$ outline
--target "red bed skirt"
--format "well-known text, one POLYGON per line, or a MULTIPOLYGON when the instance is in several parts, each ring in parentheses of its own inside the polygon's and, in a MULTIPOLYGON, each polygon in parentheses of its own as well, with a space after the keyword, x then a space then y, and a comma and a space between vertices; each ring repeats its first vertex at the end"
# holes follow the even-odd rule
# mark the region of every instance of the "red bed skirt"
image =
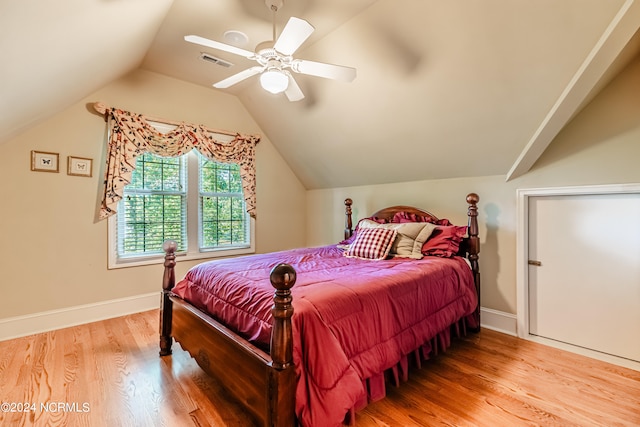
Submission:
POLYGON ((386 395, 386 387, 387 381, 397 387, 403 382, 407 381, 409 377, 409 369, 410 365, 418 369, 422 368, 422 362, 436 356, 441 352, 447 351, 451 344, 451 334, 454 333, 456 337, 466 336, 467 332, 467 321, 471 320, 471 316, 457 320, 457 322, 437 334, 433 338, 411 352, 405 355, 393 366, 363 381, 363 385, 367 391, 367 396, 356 403, 352 409, 346 414, 344 424, 352 426, 356 426, 356 412, 362 410, 370 403, 383 399, 386 395))

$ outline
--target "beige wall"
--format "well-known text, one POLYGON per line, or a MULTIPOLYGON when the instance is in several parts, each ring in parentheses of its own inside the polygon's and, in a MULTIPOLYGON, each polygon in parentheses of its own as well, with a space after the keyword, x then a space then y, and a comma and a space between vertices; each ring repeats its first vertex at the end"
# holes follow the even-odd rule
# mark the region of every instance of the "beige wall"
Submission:
POLYGON ((331 243, 340 239, 344 229, 343 199, 350 196, 354 201, 354 217, 361 218, 384 206, 399 204, 416 205, 460 224, 466 223, 466 194, 473 191, 480 195, 479 214, 481 245, 480 261, 482 280, 482 306, 514 314, 516 310, 516 188, 531 188, 640 182, 640 79, 640 57, 630 65, 583 110, 557 137, 530 172, 515 180, 506 183, 503 176, 449 179, 309 191, 307 199, 308 221, 307 229, 308 243, 314 245, 331 243))
MULTIPOLYGON (((105 221, 95 222, 95 215, 104 159, 106 127, 104 121, 92 111, 90 104, 99 101, 108 105, 157 117, 204 124, 210 127, 252 134, 262 134, 261 130, 236 97, 144 71, 138 71, 107 86, 0 147, 0 197, 2 201, 0 232, 5 243, 0 246, 3 274, 2 297, 0 301, 0 319, 16 316, 144 294, 161 290, 162 265, 107 270, 107 227, 105 221), (60 153, 60 173, 30 172, 30 151, 35 150, 60 153), (92 178, 68 176, 66 172, 67 155, 94 158, 94 173, 92 178)), ((267 138, 263 137, 257 149, 257 192, 258 218, 256 224, 257 252, 265 252, 303 246, 306 223, 305 190, 267 138)), ((177 274, 182 275, 194 262, 178 263, 177 274)))

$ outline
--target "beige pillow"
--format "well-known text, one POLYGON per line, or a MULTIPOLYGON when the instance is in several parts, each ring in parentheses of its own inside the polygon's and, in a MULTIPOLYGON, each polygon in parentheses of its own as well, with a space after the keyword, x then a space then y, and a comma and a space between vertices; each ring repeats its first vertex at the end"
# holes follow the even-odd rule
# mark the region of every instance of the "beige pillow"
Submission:
POLYGON ((423 257, 421 250, 424 243, 430 236, 436 227, 434 224, 425 222, 407 223, 392 223, 380 224, 372 220, 364 219, 358 225, 359 228, 377 228, 392 229, 397 231, 397 236, 391 248, 390 255, 400 257, 418 259, 423 257))

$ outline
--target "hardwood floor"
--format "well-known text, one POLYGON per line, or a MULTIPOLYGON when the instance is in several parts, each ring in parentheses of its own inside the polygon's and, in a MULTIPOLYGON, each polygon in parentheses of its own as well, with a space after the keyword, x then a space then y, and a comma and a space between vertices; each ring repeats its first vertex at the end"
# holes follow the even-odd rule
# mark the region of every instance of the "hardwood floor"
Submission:
MULTIPOLYGON (((239 407, 227 398, 220 386, 204 374, 191 358, 176 345, 173 357, 159 358, 158 353, 158 312, 152 311, 66 329, 0 342, 0 426, 136 426, 248 426, 251 422, 239 407)), ((371 404, 357 415, 357 427, 385 426, 640 426, 640 372, 620 367, 488 330, 463 339, 455 339, 449 350, 412 371, 409 381, 398 388, 389 386, 387 398, 371 404)))

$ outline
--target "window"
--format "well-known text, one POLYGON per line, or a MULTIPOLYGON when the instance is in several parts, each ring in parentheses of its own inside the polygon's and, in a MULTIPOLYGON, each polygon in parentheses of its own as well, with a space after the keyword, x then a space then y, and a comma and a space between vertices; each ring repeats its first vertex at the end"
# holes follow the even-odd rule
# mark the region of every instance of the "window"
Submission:
POLYGON ((209 161, 200 155, 199 191, 201 224, 200 239, 202 248, 212 248, 247 244, 248 233, 246 208, 242 190, 242 184, 238 164, 223 164, 209 161))
POLYGON ((184 259, 190 259, 249 253, 254 252, 253 235, 253 221, 246 212, 239 167, 235 164, 225 164, 210 161, 193 149, 189 154, 175 158, 162 157, 149 153, 138 156, 130 185, 125 186, 124 197, 120 202, 116 213, 109 221, 109 268, 114 268, 163 262, 164 254, 162 246, 165 239, 174 239, 178 244, 177 254, 184 259))

